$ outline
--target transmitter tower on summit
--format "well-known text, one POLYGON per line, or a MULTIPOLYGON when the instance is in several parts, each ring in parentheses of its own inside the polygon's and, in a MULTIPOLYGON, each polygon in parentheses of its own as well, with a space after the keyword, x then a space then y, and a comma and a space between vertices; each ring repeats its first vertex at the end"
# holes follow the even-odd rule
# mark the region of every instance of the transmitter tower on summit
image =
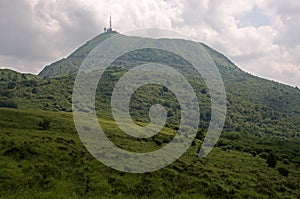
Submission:
POLYGON ((117 31, 113 31, 112 26, 112 18, 110 14, 109 27, 110 28, 104 28, 104 32, 109 33, 117 33, 117 31))

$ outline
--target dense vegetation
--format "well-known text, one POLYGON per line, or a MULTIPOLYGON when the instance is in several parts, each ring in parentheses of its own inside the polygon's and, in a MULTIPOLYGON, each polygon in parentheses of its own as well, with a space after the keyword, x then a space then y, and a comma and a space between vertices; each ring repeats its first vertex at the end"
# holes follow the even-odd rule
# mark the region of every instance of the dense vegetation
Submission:
POLYGON ((111 140, 124 149, 138 152, 151 151, 158 149, 168 143, 178 128, 180 117, 180 106, 173 94, 168 88, 156 85, 143 86, 134 93, 130 103, 130 113, 133 119, 142 126, 149 122, 148 110, 152 104, 160 103, 167 109, 168 117, 166 126, 160 134, 149 139, 136 139, 126 135, 114 124, 110 108, 110 97, 115 84, 128 69, 142 63, 156 62, 173 66, 185 76, 196 91, 201 111, 199 128, 197 138, 190 149, 177 161, 168 167, 153 173, 138 175, 118 172, 104 166, 89 154, 80 141, 73 124, 71 109, 73 84, 79 67, 86 55, 98 44, 110 36, 110 34, 101 34, 78 49, 67 58, 46 67, 39 75, 22 74, 9 70, 0 70, 0 108, 0 135, 0 196, 26 198, 42 197, 57 198, 105 197, 128 198, 230 198, 295 198, 300 197, 300 175, 299 171, 300 161, 300 90, 295 88, 259 78, 243 72, 224 56, 203 44, 199 44, 206 48, 218 67, 224 80, 227 97, 227 116, 222 136, 213 152, 206 159, 198 159, 197 154, 210 120, 210 94, 202 78, 194 73, 188 62, 167 52, 151 49, 146 49, 132 52, 121 57, 112 64, 99 83, 96 98, 96 107, 100 123, 111 140))

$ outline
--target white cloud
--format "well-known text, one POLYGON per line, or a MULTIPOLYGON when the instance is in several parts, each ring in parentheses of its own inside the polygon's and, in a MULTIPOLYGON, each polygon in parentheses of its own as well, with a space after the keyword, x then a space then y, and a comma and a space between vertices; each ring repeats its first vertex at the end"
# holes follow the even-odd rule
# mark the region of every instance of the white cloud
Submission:
POLYGON ((26 0, 22 1, 14 0, 1 0, 0 5, 0 66, 14 67, 20 71, 35 73, 45 65, 68 54, 77 47, 95 35, 103 31, 104 27, 108 25, 108 16, 111 11, 113 15, 113 27, 121 32, 141 27, 163 27, 176 30, 181 33, 189 35, 195 39, 204 42, 225 54, 245 70, 254 74, 289 84, 300 86, 300 56, 299 52, 300 48, 300 2, 292 0, 283 1, 277 0, 162 0, 133 0, 129 1, 117 0, 26 0), (248 18, 253 13, 259 16, 248 18), (260 24, 260 19, 265 21, 260 24))

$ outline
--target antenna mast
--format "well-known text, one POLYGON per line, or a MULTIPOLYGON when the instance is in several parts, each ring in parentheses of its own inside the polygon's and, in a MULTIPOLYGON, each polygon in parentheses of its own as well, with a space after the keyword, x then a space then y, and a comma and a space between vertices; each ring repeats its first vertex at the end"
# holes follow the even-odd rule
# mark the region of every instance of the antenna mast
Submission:
POLYGON ((117 33, 117 32, 112 30, 112 19, 111 14, 110 12, 109 26, 109 28, 104 28, 104 32, 109 33, 117 33))
POLYGON ((111 13, 110 16, 110 30, 112 30, 112 26, 111 13))

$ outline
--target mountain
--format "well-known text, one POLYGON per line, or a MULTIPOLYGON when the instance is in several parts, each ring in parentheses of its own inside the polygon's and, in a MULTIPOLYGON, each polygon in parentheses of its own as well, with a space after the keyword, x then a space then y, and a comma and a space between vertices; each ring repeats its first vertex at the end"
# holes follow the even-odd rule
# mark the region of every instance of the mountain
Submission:
MULTIPOLYGON (((64 58, 50 65, 45 67, 39 74, 39 76, 43 78, 58 77, 77 73, 78 70, 83 61, 90 52, 100 43, 106 39, 118 33, 102 33, 91 40, 76 50, 70 55, 66 58, 64 58)), ((228 67, 237 68, 230 60, 220 53, 212 49, 206 45, 202 43, 198 44, 204 47, 204 48, 208 50, 209 53, 217 64, 224 67, 224 66, 228 67)))
MULTIPOLYGON (((263 134, 275 135, 288 137, 299 136, 300 122, 300 90, 292 87, 257 77, 244 72, 235 65, 225 56, 200 42, 199 45, 205 48, 216 64, 224 81, 227 94, 227 104, 228 108, 225 126, 225 130, 230 131, 245 131, 256 135, 263 134)), ((79 48, 67 58, 59 61, 44 68, 38 77, 24 79, 25 75, 15 74, 15 77, 8 76, 2 83, 2 102, 12 98, 14 102, 21 108, 40 108, 46 110, 71 111, 71 96, 74 80, 77 72, 84 58, 100 43, 115 34, 104 33, 97 36, 79 48), (8 85, 9 81, 13 81, 16 86, 8 85), (34 84, 28 84, 29 81, 34 84)), ((193 76, 193 72, 189 70, 188 64, 170 54, 156 50, 148 50, 138 51, 122 56, 112 64, 115 67, 129 67, 143 63, 156 62, 165 64, 176 67, 179 66, 179 70, 187 75, 189 80, 198 91, 198 95, 199 101, 203 104, 200 106, 201 114, 201 127, 203 131, 207 128, 210 117, 210 98, 208 90, 204 82, 198 77, 193 76)), ((113 71, 113 75, 105 72, 102 82, 103 86, 98 89, 96 99, 98 99, 96 104, 97 110, 100 110, 110 116, 110 110, 109 97, 117 80, 124 74, 125 70, 121 69, 117 72, 113 71)), ((149 89, 141 88, 132 99, 133 118, 148 118, 146 109, 141 110, 141 106, 148 107, 153 103, 154 99, 149 101, 150 96, 156 96, 155 100, 159 100, 160 96, 158 96, 156 91, 162 88, 149 89), (137 98, 146 99, 141 102, 143 100, 137 98)), ((172 92, 166 92, 163 101, 167 104, 174 104, 166 108, 173 113, 171 119, 175 120, 179 113, 176 107, 176 101, 172 96, 172 92)), ((2 80, 5 76, 6 72, 2 71, 2 80)))
POLYGON ((193 198, 233 198, 281 198, 285 196, 289 198, 296 198, 300 196, 300 175, 299 171, 300 161, 300 105, 300 90, 296 88, 260 78, 244 72, 240 69, 225 56, 202 43, 196 44, 205 48, 216 64, 224 81, 227 97, 227 114, 222 136, 213 152, 207 158, 199 160, 197 154, 208 126, 211 115, 210 96, 209 91, 203 80, 193 73, 189 64, 181 58, 165 51, 150 49, 138 50, 124 55, 112 63, 99 83, 96 95, 96 108, 100 123, 104 126, 109 138, 125 149, 141 152, 155 150, 168 143, 178 128, 180 120, 180 107, 172 91, 157 85, 149 85, 139 88, 132 97, 130 104, 130 114, 137 124, 146 125, 150 120, 148 113, 149 107, 157 102, 166 108, 168 115, 167 124, 162 133, 149 139, 135 139, 121 132, 113 121, 110 104, 110 97, 116 83, 129 68, 143 63, 156 62, 176 67, 184 74, 195 90, 200 104, 200 122, 197 138, 192 147, 182 158, 163 170, 143 175, 126 174, 107 168, 91 157, 81 143, 75 129, 71 113, 73 85, 79 68, 86 56, 100 43, 115 34, 104 33, 97 36, 79 48, 66 58, 45 67, 39 75, 22 74, 9 70, 0 70, 0 108, 1 122, 0 134, 1 138, 0 149, 0 178, 4 183, 0 184, 0 193, 7 197, 11 193, 22 198, 27 189, 34 189, 31 193, 37 197, 51 197, 56 192, 60 192, 60 197, 94 197, 100 194, 104 197, 149 198, 157 197, 170 198, 193 198), (277 162, 277 169, 267 166, 266 160, 274 155, 277 162), (19 190, 13 187, 24 187, 19 190))

